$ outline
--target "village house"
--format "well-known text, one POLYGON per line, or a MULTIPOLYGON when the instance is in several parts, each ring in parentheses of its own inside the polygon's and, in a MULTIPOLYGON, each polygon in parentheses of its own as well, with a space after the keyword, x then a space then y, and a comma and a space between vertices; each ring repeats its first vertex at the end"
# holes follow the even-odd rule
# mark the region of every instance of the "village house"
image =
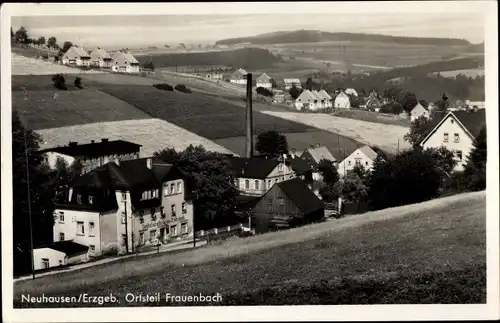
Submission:
POLYGON ((410 111, 410 121, 412 122, 416 120, 421 117, 428 119, 430 118, 430 114, 428 110, 420 103, 416 103, 418 104, 410 111))
POLYGON ((232 83, 242 85, 246 85, 247 83, 247 74, 249 74, 245 70, 240 68, 233 72, 230 77, 230 83, 232 83))
POLYGON ((266 73, 262 73, 256 80, 256 87, 260 87, 268 89, 272 89, 272 78, 267 75, 266 73))
POLYGON ((304 90, 297 98, 295 101, 295 106, 297 110, 305 110, 316 111, 319 107, 319 98, 315 95, 309 90, 304 90))
POLYGON ((356 90, 352 88, 348 88, 343 92, 347 95, 351 95, 355 97, 358 97, 358 94, 356 90))
POLYGON ((351 107, 350 100, 349 96, 344 93, 345 92, 341 92, 335 97, 334 104, 334 108, 337 109, 350 109, 351 107))
POLYGON ((428 134, 422 141, 420 145, 423 149, 444 147, 453 152, 457 163, 454 170, 457 171, 462 171, 467 162, 467 158, 473 148, 473 143, 482 128, 486 123, 485 109, 479 109, 476 111, 472 110, 466 111, 449 111, 441 120, 428 134))
POLYGON ((291 228, 323 220, 325 213, 324 204, 308 187, 305 183, 298 178, 295 178, 275 183, 267 193, 256 201, 250 211, 251 217, 251 226, 257 234, 275 230, 291 228))
POLYGON ((301 81, 297 78, 285 78, 284 81, 284 89, 288 91, 294 86, 298 89, 302 89, 301 81))
POLYGON ((485 107, 485 102, 483 101, 475 101, 465 100, 465 105, 470 108, 475 109, 484 109, 485 107))
POLYGON ((371 170, 373 163, 378 155, 370 146, 366 145, 357 149, 347 157, 343 161, 338 164, 338 172, 341 177, 344 177, 347 173, 351 171, 357 166, 362 166, 366 170, 371 170))
POLYGON ((76 46, 78 45, 72 45, 66 52, 62 57, 61 61, 63 65, 86 66, 90 66, 91 58, 87 51, 81 47, 76 46))
POLYGON ((275 103, 283 103, 285 100, 285 95, 283 91, 283 90, 272 89, 274 94, 272 102, 275 103))
POLYGON ((318 110, 321 109, 325 109, 327 104, 326 102, 326 98, 322 95, 316 90, 312 90, 311 92, 316 99, 317 100, 316 107, 318 110))
POLYGON ((89 246, 84 245, 71 241, 57 241, 55 242, 37 247, 33 249, 34 270, 43 270, 55 267, 67 266, 89 261, 89 246))
POLYGON ((91 61, 90 64, 92 67, 103 68, 111 68, 111 64, 112 60, 111 56, 104 50, 98 47, 97 48, 91 51, 90 53, 90 57, 91 61))
POLYGON ((135 57, 131 53, 124 51, 119 51, 113 55, 111 63, 111 69, 113 72, 130 73, 139 73, 140 69, 139 63, 135 57))
POLYGON ((379 98, 376 92, 371 92, 365 104, 365 108, 368 110, 373 111, 379 111, 383 104, 379 98))
POLYGON ((316 168, 321 160, 324 159, 332 162, 335 167, 337 166, 337 160, 328 149, 327 147, 316 143, 316 146, 311 146, 303 151, 300 156, 300 158, 309 162, 313 166, 315 170, 312 175, 313 176, 313 180, 318 181, 322 180, 322 176, 317 170, 316 168))
POLYGON ((63 202, 56 204, 54 214, 55 221, 53 231, 54 241, 72 241, 89 247, 89 256, 108 254, 116 254, 133 253, 145 246, 188 238, 193 235, 193 204, 192 199, 186 188, 187 176, 175 166, 153 158, 143 158, 126 161, 115 160, 77 178, 68 190, 63 202))
POLYGON ((138 159, 140 155, 140 149, 141 145, 126 141, 120 140, 110 141, 106 138, 104 138, 99 142, 91 141, 91 143, 78 145, 78 142, 70 142, 69 145, 40 150, 39 153, 43 154, 47 157, 47 161, 50 167, 54 169, 59 158, 63 159, 69 166, 76 160, 80 161, 82 168, 82 173, 86 173, 107 163, 116 159, 122 161, 134 159, 138 159))
POLYGON ((207 73, 205 76, 205 78, 214 80, 218 81, 223 80, 223 75, 222 73, 214 72, 210 72, 212 73, 207 73))
POLYGON ((331 96, 323 89, 319 91, 319 95, 324 99, 324 108, 332 108, 333 106, 333 100, 331 96))

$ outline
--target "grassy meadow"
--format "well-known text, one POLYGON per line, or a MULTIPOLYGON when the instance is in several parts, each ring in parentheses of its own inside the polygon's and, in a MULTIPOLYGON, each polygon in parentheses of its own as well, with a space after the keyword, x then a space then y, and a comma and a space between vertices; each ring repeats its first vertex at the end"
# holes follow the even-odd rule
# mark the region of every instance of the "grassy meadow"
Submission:
MULTIPOLYGON (((31 306, 20 301, 21 294, 78 296, 82 290, 91 291, 93 295, 115 294, 122 301, 111 306, 163 306, 167 304, 126 303, 123 296, 127 293, 143 293, 168 292, 179 295, 213 294, 219 292, 223 297, 223 305, 259 305, 404 304, 454 304, 486 302, 486 212, 485 191, 452 196, 422 203, 377 211, 274 233, 270 233, 242 239, 233 239, 220 244, 169 255, 157 254, 128 259, 71 272, 42 277, 33 281, 27 280, 14 283, 14 307, 27 307, 31 306)), ((56 305, 71 307, 82 305, 69 303, 56 305)), ((190 303, 168 305, 202 305, 190 303)), ((48 308, 56 304, 42 304, 48 308)))

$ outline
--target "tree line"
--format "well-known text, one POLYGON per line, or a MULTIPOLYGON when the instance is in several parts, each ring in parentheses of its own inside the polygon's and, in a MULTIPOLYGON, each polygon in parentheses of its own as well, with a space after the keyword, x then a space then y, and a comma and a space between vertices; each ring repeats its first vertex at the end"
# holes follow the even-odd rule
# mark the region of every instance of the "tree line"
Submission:
POLYGON ((57 37, 52 36, 47 39, 43 36, 36 38, 30 38, 27 29, 22 25, 15 33, 11 26, 11 39, 15 42, 21 44, 29 45, 31 44, 39 46, 46 45, 49 49, 58 50, 59 57, 66 53, 69 48, 73 46, 73 43, 70 41, 64 41, 62 48, 57 42, 57 37))

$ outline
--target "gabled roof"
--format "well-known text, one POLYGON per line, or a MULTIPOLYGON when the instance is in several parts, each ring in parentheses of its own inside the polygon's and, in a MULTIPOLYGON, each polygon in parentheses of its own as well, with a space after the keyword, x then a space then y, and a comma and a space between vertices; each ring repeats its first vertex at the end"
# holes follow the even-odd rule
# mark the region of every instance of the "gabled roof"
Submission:
POLYGON ((376 94, 372 92, 369 96, 369 97, 366 103, 366 106, 376 105, 380 107, 381 106, 383 105, 381 101, 378 98, 376 94))
POLYGON ((90 57, 90 55, 82 48, 75 45, 74 45, 70 47, 64 55, 64 57, 66 57, 69 59, 77 59, 83 57, 90 57))
POLYGON ((89 247, 72 241, 67 240, 69 241, 59 241, 44 245, 37 247, 37 249, 44 248, 48 248, 59 251, 67 255, 68 256, 80 254, 88 252, 89 247))
POLYGON ((103 141, 95 143, 82 144, 78 145, 77 143, 71 143, 67 146, 57 147, 40 150, 39 153, 55 152, 69 156, 76 157, 95 157, 111 155, 121 153, 131 153, 139 151, 141 145, 126 141, 122 140, 117 140, 113 141, 103 141))
POLYGON ((269 82, 272 78, 265 73, 262 73, 256 80, 259 82, 269 82))
POLYGON ((324 209, 324 205, 322 201, 312 192, 302 180, 298 178, 292 179, 276 183, 276 184, 283 192, 297 207, 303 214, 309 214, 319 210, 324 209))
POLYGON ((366 145, 363 146, 358 149, 364 154, 364 155, 372 160, 375 160, 377 156, 377 154, 370 146, 366 145))
POLYGON ((97 48, 91 51, 90 55, 91 59, 96 60, 101 60, 107 59, 105 60, 111 59, 111 56, 104 50, 98 47, 97 48))
POLYGON ((310 92, 312 93, 312 95, 316 97, 317 100, 323 100, 325 99, 318 91, 314 90, 310 92))
POLYGON ((308 90, 304 90, 297 98, 296 101, 307 102, 313 102, 318 99, 312 92, 308 90))
POLYGON ((251 158, 230 156, 231 157, 227 157, 232 169, 235 176, 236 177, 264 179, 281 163, 277 158, 263 158, 255 157, 251 158))
POLYGON ((300 158, 301 157, 298 157, 294 158, 290 158, 286 160, 290 163, 292 169, 295 173, 295 174, 299 176, 304 174, 312 170, 313 166, 313 165, 309 160, 300 158))
POLYGON ((420 103, 417 103, 413 109, 412 108, 411 112, 419 110, 420 110, 424 109, 422 110, 427 111, 427 108, 425 107, 419 102, 420 103))
POLYGON ((320 146, 318 147, 311 147, 306 149, 305 151, 309 152, 309 153, 316 163, 317 163, 322 159, 330 160, 331 161, 335 162, 336 160, 335 158, 328 149, 328 148, 324 146, 320 146))
POLYGON ((112 58, 112 63, 116 65, 136 64, 140 64, 139 63, 135 57, 131 54, 129 52, 125 52, 121 51, 116 53, 115 54, 112 58))
POLYGON ((480 109, 475 112, 473 111, 451 111, 446 114, 427 135, 420 143, 420 145, 424 145, 424 144, 432 135, 444 122, 449 117, 450 117, 457 121, 464 131, 471 139, 475 139, 479 133, 481 128, 486 124, 486 120, 485 109, 480 109))
POLYGON ((326 99, 331 100, 332 98, 323 88, 320 92, 319 90, 319 94, 326 99))
POLYGON ((236 79, 242 79, 246 78, 247 74, 248 74, 246 70, 240 68, 236 70, 232 73, 231 78, 236 79))
POLYGON ((336 99, 339 98, 345 98, 349 99, 348 95, 344 92, 342 91, 341 91, 337 94, 336 99))

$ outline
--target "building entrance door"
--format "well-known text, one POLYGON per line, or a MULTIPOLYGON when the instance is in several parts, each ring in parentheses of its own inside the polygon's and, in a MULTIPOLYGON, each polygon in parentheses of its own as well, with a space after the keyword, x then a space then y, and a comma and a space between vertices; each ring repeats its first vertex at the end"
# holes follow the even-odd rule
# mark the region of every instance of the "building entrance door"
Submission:
POLYGON ((161 228, 160 229, 160 235, 159 239, 161 243, 164 243, 165 241, 165 236, 166 238, 165 231, 166 233, 165 229, 166 231, 165 227, 161 228))

